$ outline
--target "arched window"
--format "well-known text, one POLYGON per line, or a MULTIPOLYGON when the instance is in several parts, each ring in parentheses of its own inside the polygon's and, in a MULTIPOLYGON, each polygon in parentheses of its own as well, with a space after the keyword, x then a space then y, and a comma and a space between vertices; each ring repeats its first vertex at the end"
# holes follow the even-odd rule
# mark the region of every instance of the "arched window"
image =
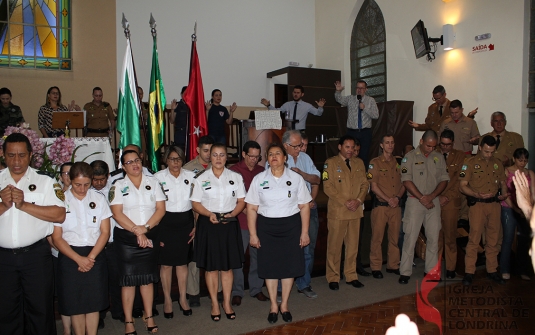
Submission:
POLYGON ((385 25, 383 15, 377 3, 373 0, 365 0, 357 16, 352 30, 350 54, 351 64, 351 72, 352 94, 356 89, 356 82, 361 79, 366 81, 368 85, 367 95, 372 96, 378 102, 386 101, 386 40, 385 25))
POLYGON ((32 68, 62 70, 72 70, 71 45, 71 0, 0 0, 0 66, 18 68, 32 68))

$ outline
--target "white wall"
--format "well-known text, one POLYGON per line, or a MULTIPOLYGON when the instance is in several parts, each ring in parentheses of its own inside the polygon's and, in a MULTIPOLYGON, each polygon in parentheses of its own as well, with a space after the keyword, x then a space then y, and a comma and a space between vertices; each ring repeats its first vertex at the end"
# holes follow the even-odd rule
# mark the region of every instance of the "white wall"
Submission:
MULTIPOLYGON (((423 123, 431 100, 433 87, 441 83, 446 87, 448 99, 461 99, 466 113, 474 108, 480 107, 476 118, 481 134, 490 131, 490 114, 498 110, 503 111, 508 117, 507 129, 521 133, 526 139, 527 133, 527 53, 529 1, 522 0, 500 1, 474 0, 469 1, 453 0, 446 2, 438 0, 376 0, 384 15, 387 37, 387 64, 388 100, 415 100, 414 120, 423 123), (455 51, 437 51, 435 62, 427 62, 425 58, 415 59, 410 31, 420 18, 424 21, 430 37, 441 37, 443 24, 454 24, 456 34, 455 51), (472 47, 479 44, 473 36, 490 32, 493 38, 479 42, 483 44, 495 43, 495 50, 472 54, 472 47)), ((316 0, 316 61, 318 67, 342 70, 345 87, 350 88, 350 76, 349 53, 351 30, 363 0, 316 0)), ((415 132, 414 140, 421 138, 421 132, 415 132)))
POLYGON ((116 0, 117 65, 119 78, 126 45, 121 22, 123 11, 130 24, 132 46, 139 83, 147 96, 149 87, 152 47, 152 38, 150 34, 149 20, 151 11, 157 23, 159 61, 168 103, 174 98, 179 98, 180 89, 188 83, 191 42, 194 24, 197 20, 197 47, 201 68, 206 100, 213 89, 218 88, 223 91, 223 105, 230 105, 233 101, 242 106, 260 106, 260 99, 264 97, 268 98, 268 81, 265 73, 288 66, 288 61, 296 61, 305 66, 315 62, 315 40, 314 31, 315 3, 311 0, 227 0, 223 1, 207 0, 182 1, 128 0, 116 0))

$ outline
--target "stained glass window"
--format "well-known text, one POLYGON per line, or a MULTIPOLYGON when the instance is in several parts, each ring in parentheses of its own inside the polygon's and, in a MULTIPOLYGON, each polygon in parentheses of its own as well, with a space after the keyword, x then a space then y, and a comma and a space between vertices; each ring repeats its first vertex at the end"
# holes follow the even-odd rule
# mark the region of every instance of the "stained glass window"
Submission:
POLYGON ((49 69, 58 70, 72 70, 71 43, 71 0, 0 0, 0 66, 4 67, 49 69))
POLYGON ((374 0, 365 0, 358 14, 353 27, 351 39, 350 55, 352 92, 355 92, 357 81, 362 79, 366 81, 368 85, 367 95, 372 96, 378 102, 382 102, 386 101, 386 36, 384 20, 382 12, 377 4, 374 0))

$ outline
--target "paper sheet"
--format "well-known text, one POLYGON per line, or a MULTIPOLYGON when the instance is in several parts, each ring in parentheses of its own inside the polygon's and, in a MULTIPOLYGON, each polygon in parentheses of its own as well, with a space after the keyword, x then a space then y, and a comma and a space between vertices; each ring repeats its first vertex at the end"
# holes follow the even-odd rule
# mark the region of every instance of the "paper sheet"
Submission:
POLYGON ((255 111, 255 126, 257 130, 270 129, 282 129, 282 121, 280 115, 280 110, 261 110, 259 111, 255 111))

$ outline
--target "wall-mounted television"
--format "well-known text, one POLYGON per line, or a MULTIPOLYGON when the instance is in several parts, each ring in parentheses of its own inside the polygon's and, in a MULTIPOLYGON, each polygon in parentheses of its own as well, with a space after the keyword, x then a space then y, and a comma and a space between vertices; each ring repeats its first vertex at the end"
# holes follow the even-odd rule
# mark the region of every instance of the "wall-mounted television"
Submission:
POLYGON ((417 59, 422 57, 426 55, 431 52, 431 48, 429 43, 429 39, 427 33, 427 31, 422 20, 419 20, 416 25, 412 28, 411 33, 415 54, 417 59))

